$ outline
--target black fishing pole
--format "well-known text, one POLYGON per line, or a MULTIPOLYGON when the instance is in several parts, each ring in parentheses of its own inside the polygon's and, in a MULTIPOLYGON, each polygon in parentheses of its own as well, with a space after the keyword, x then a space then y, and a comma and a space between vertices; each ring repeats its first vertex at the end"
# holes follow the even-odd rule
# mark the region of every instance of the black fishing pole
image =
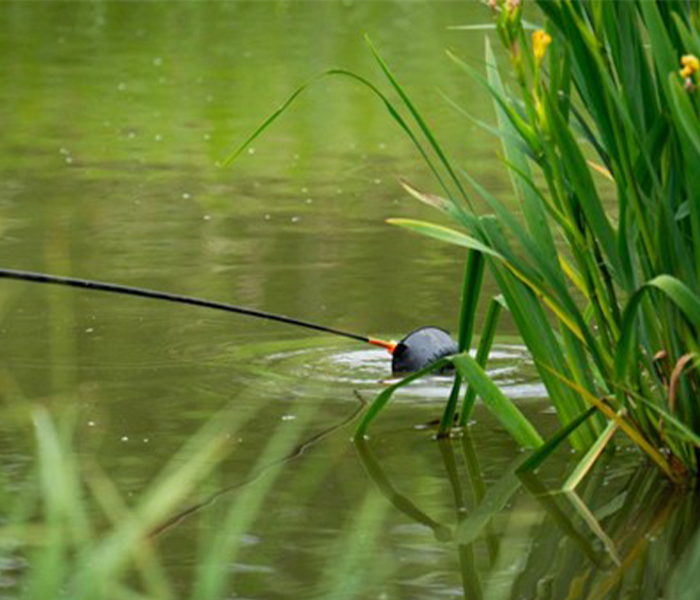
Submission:
POLYGON ((241 306, 171 293, 130 286, 42 273, 9 269, 0 269, 0 278, 72 287, 96 291, 121 294, 209 308, 283 323, 344 337, 385 348, 392 354, 392 370, 397 373, 415 371, 444 356, 458 352, 456 344, 444 330, 433 327, 423 327, 413 331, 399 342, 388 341, 321 325, 298 319, 241 306))
POLYGON ((44 273, 7 269, 0 269, 0 278, 66 286, 104 292, 116 293, 197 306, 241 314, 302 327, 349 338, 383 347, 391 351, 396 343, 377 339, 285 316, 231 304, 171 293, 130 286, 76 278, 50 275, 44 273))

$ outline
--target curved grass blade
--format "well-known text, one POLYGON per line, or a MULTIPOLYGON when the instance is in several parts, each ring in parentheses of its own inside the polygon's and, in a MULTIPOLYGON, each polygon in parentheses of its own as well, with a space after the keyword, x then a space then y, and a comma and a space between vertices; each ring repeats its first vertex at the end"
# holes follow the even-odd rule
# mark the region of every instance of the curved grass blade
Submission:
POLYGON ((637 362, 632 358, 632 353, 636 340, 636 316, 642 300, 646 293, 653 289, 660 290, 672 301, 676 304, 690 322, 695 326, 696 330, 700 330, 700 299, 692 292, 688 286, 676 278, 668 275, 660 275, 642 285, 629 300, 623 314, 620 338, 617 347, 615 363, 615 373, 619 380, 623 380, 627 372, 637 362))
POLYGON ((477 217, 466 210, 459 204, 450 199, 444 198, 428 192, 424 192, 420 190, 403 178, 399 178, 400 185, 413 197, 423 203, 439 210, 458 223, 465 223, 473 227, 477 222, 477 217))
POLYGON ((432 373, 445 367, 451 363, 447 358, 443 358, 417 372, 412 374, 382 391, 375 399, 370 406, 355 431, 354 439, 360 439, 366 436, 370 424, 374 421, 397 390, 428 374, 432 373))
POLYGON ((450 161, 425 121, 407 94, 374 46, 369 36, 365 35, 365 40, 378 64, 388 80, 400 97, 423 133, 435 153, 439 158, 441 162, 464 199, 468 200, 469 196, 452 166, 450 161))
POLYGON ((373 84, 365 78, 353 72, 338 68, 327 70, 317 75, 307 82, 296 89, 280 107, 276 110, 250 135, 230 154, 221 162, 222 166, 228 166, 238 159, 243 152, 278 119, 305 90, 313 84, 326 77, 338 76, 349 78, 363 85, 382 101, 389 114, 409 138, 447 195, 451 196, 450 191, 436 166, 412 130, 389 99, 373 84))
POLYGON ((465 247, 499 259, 504 260, 502 256, 493 250, 472 237, 450 228, 418 220, 399 218, 386 219, 387 223, 408 229, 417 233, 440 240, 444 242, 465 247))

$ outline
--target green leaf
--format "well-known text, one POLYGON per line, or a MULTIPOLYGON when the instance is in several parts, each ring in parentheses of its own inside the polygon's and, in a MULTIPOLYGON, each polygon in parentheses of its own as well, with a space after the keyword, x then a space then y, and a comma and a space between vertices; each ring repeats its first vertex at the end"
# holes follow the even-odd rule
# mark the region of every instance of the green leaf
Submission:
POLYGON ((566 439, 583 423, 596 412, 596 407, 591 407, 565 426, 561 428, 549 439, 544 444, 538 448, 515 470, 518 475, 530 472, 538 468, 559 446, 566 439))
POLYGON ((354 436, 355 439, 360 439, 366 436, 369 426, 381 412, 397 390, 426 375, 446 367, 450 362, 447 358, 443 358, 428 366, 406 377, 400 381, 383 390, 375 399, 370 406, 356 429, 354 436))
POLYGON ((431 237, 450 244, 457 245, 481 252, 490 256, 503 260, 502 256, 493 250, 472 237, 450 228, 439 225, 417 220, 398 218, 391 218, 386 221, 387 223, 408 229, 426 236, 431 237))
POLYGON ((700 298, 693 293, 688 286, 676 278, 668 275, 660 275, 641 286, 630 299, 623 314, 620 338, 617 345, 615 364, 616 377, 622 382, 628 370, 636 366, 637 362, 633 355, 636 339, 636 319, 642 299, 649 291, 655 289, 664 293, 671 301, 675 303, 685 316, 695 327, 696 331, 700 331, 700 298))
POLYGON ((598 459, 600 455, 609 442, 619 426, 615 421, 609 421, 608 424, 594 444, 590 448, 583 458, 576 466, 574 470, 567 479, 562 489, 565 491, 573 491, 589 471, 598 459))
POLYGON ((460 374, 476 391, 486 406, 518 443, 525 447, 532 448, 538 447, 544 442, 535 428, 510 399, 504 394, 481 366, 467 352, 450 358, 460 374))
POLYGON ((350 79, 360 84, 371 91, 382 102, 392 118, 411 141, 445 192, 449 197, 450 191, 434 162, 411 128, 392 103, 375 85, 365 78, 345 69, 329 69, 317 75, 294 91, 281 106, 268 117, 232 152, 222 161, 222 166, 228 166, 238 159, 245 150, 277 120, 308 87, 323 78, 337 76, 350 79))
POLYGON ((365 40, 385 76, 394 89, 398 94, 412 116, 435 153, 439 158, 443 166, 450 176, 453 182, 465 200, 468 200, 468 195, 453 168, 449 159, 424 119, 404 89, 398 81, 369 38, 366 34, 365 40))

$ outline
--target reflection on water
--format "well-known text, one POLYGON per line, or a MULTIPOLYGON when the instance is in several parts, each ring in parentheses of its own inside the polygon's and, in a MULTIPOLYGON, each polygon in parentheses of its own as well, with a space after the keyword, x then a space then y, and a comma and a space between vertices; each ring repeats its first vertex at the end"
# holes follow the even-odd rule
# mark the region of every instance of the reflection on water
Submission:
MULTIPOLYGON (((384 225, 391 216, 435 217, 400 191, 398 175, 428 190, 433 184, 412 147, 388 120, 384 108, 363 90, 341 81, 319 83, 231 170, 216 164, 300 83, 329 66, 344 66, 376 79, 378 73, 361 39, 367 31, 430 118, 446 148, 495 194, 507 194, 508 183, 497 155, 497 142, 448 107, 438 89, 462 104, 477 118, 493 120, 489 100, 443 57, 446 46, 479 66, 484 32, 449 31, 448 25, 484 22, 487 12, 476 2, 306 2, 50 3, 0 2, 0 246, 3 266, 119 282, 254 306, 350 330, 396 338, 423 324, 455 330, 464 252, 384 225)), ((450 385, 447 377, 432 377, 401 391, 376 423, 370 443, 350 444, 356 413, 387 384, 390 362, 386 352, 253 320, 142 300, 5 282, 0 285, 0 391, 4 403, 0 428, 0 498, 36 497, 36 449, 26 417, 35 405, 75 415, 75 458, 89 465, 99 464, 128 504, 138 504, 160 470, 194 432, 226 406, 240 419, 223 462, 177 509, 190 511, 162 526, 155 543, 178 597, 187 597, 198 580, 199 560, 208 551, 230 579, 217 598, 436 598, 494 599, 660 598, 696 526, 695 498, 669 491, 624 444, 591 472, 574 494, 557 493, 578 458, 562 447, 534 478, 522 480, 512 473, 522 454, 503 429, 478 405, 466 436, 437 444, 430 426, 450 385)), ((557 425, 526 352, 515 342, 495 346, 488 371, 547 436, 557 425)), ((6 543, 0 559, 0 596, 15 598, 29 562, 21 547, 6 543)), ((513 334, 506 316, 501 334, 513 334)))

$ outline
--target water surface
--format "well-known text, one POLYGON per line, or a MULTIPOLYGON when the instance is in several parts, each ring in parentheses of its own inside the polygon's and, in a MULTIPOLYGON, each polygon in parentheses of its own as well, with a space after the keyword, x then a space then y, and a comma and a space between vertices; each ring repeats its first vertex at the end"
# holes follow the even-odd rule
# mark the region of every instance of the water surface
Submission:
MULTIPOLYGON (((0 248, 3 266, 119 282, 253 306, 363 333, 396 338, 426 323, 455 330, 464 252, 385 225, 388 216, 439 217, 401 192, 399 176, 429 190, 436 186, 414 150, 369 91, 340 78, 321 80, 230 169, 219 166, 228 153, 298 85, 331 66, 352 69, 387 88, 362 39, 367 32, 459 162, 495 193, 507 197, 509 184, 498 158, 498 142, 446 104, 443 95, 460 103, 478 119, 493 120, 488 97, 444 56, 446 47, 479 66, 485 34, 448 28, 488 21, 487 9, 473 2, 245 2, 204 3, 10 2, 0 3, 0 248)), ((439 415, 450 378, 433 378, 399 394, 377 423, 369 445, 356 447, 349 442, 356 413, 383 388, 391 374, 385 352, 280 325, 144 300, 5 282, 0 285, 0 388, 9 417, 0 422, 0 459, 9 482, 21 489, 35 452, 25 414, 37 405, 77 415, 76 452, 106 470, 128 502, 135 502, 177 449, 219 409, 234 406, 247 426, 234 434, 232 452, 190 502, 203 506, 158 535, 158 549, 180 595, 187 597, 203 544, 232 510, 239 519, 229 523, 236 556, 220 565, 231 574, 230 598, 550 598, 661 597, 670 571, 695 527, 691 498, 675 495, 625 449, 596 468, 574 496, 556 494, 576 459, 565 448, 528 484, 507 477, 522 452, 480 405, 465 438, 438 444, 428 423, 439 415), (477 528, 484 491, 494 489, 490 526, 477 528), (287 432, 287 446, 269 447, 278 432, 287 432)), ((545 435, 557 424, 528 358, 505 317, 489 370, 545 435)), ((21 578, 9 573, 9 598, 21 578)))

